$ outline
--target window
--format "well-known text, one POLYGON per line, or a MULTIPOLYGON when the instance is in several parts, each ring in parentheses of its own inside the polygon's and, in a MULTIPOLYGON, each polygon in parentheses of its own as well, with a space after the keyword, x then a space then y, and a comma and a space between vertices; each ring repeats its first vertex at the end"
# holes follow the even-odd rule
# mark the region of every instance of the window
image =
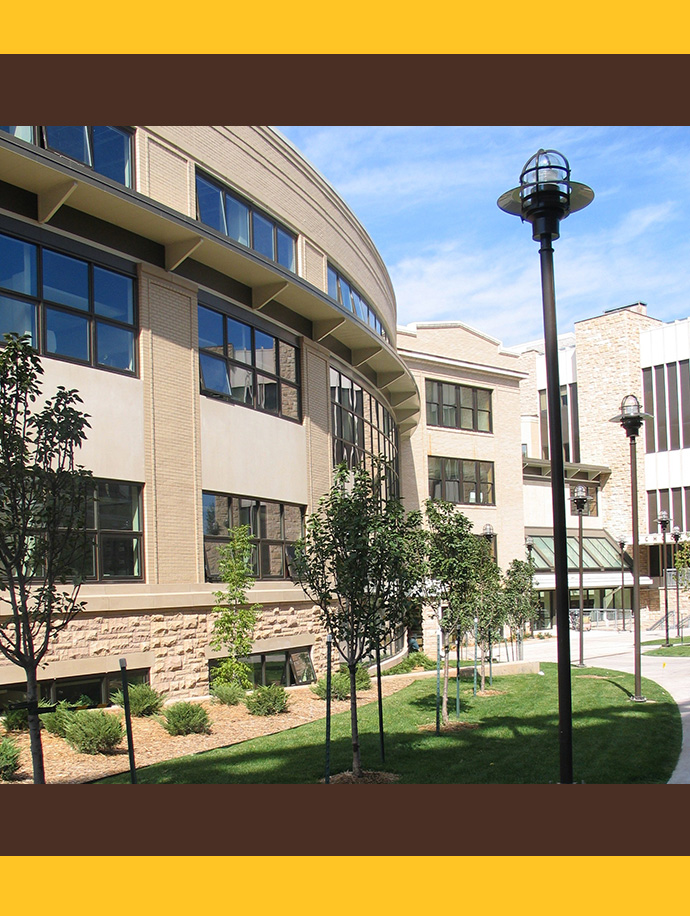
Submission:
MULTIPOLYGON (((112 672, 53 679, 39 680, 38 685, 39 699, 52 703, 57 703, 63 701, 75 706, 111 706, 110 695, 122 687, 121 671, 116 672, 112 672)), ((0 686, 0 710, 5 710, 17 703, 26 702, 26 683, 0 686)), ((144 683, 150 683, 150 669, 128 669, 127 676, 129 686, 144 683)))
POLYGON ((429 457, 429 494, 431 499, 439 499, 454 503, 468 505, 495 505, 494 486, 494 463, 490 462, 438 457, 429 457))
POLYGON ((387 342, 388 336, 382 323, 374 310, 351 284, 329 262, 328 267, 328 283, 327 288, 329 296, 353 314, 363 323, 370 327, 387 342))
POLYGON ((281 224, 209 178, 197 173, 196 179, 197 201, 197 219, 239 243, 254 250, 268 259, 276 262, 290 272, 296 272, 296 236, 281 224))
POLYGON ((6 235, 0 235, 0 337, 6 333, 28 334, 34 347, 43 354, 129 374, 135 374, 136 311, 134 278, 69 255, 6 235))
MULTIPOLYGON (((279 650, 273 652, 253 654, 240 660, 248 665, 250 669, 249 676, 253 687, 277 684, 288 686, 311 683, 315 681, 316 677, 308 648, 304 647, 299 649, 279 650)), ((209 675, 211 676, 213 669, 223 661, 223 659, 209 661, 209 675)))
POLYGON ((80 162, 100 174, 130 188, 133 186, 132 162, 132 132, 125 128, 109 126, 46 126, 38 128, 38 133, 31 127, 6 127, 0 129, 28 142, 36 143, 36 136, 41 146, 80 162))
POLYGON ((299 353, 296 347, 266 332, 229 316, 199 305, 198 315, 201 388, 203 393, 224 399, 299 422, 301 418, 299 379, 299 353))
POLYGON ((142 553, 143 529, 141 507, 142 486, 116 481, 101 480, 95 481, 87 497, 86 524, 87 545, 85 559, 85 578, 100 581, 118 579, 141 579, 143 575, 143 558, 142 553))
POLYGON ((382 456, 387 462, 384 492, 386 496, 393 496, 399 492, 397 429, 391 413, 386 407, 358 383, 335 368, 331 368, 330 375, 332 418, 333 458, 334 467, 344 462, 351 469, 363 464, 370 473, 373 469, 375 459, 382 456))
POLYGON ((258 579, 284 579, 288 577, 286 549, 303 535, 304 507, 296 505, 214 493, 204 492, 202 496, 205 568, 206 581, 220 581, 217 548, 229 542, 229 529, 242 525, 247 525, 253 538, 252 561, 252 575, 258 579))
MULTIPOLYGON (((564 462, 580 462, 580 456, 579 417, 577 383, 560 386, 561 424, 564 462)), ((544 460, 549 460, 549 432, 547 398, 547 390, 539 390, 539 410, 541 445, 541 455, 544 460)))
POLYGON ((490 390, 459 385, 426 379, 427 425, 485 432, 492 432, 492 410, 490 390))

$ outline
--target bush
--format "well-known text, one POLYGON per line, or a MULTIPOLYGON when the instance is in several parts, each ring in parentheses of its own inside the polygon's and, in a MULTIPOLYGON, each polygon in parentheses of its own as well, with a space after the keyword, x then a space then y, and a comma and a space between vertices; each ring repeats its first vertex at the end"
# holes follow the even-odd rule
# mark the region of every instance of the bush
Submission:
POLYGON ((2 738, 0 741, 0 780, 8 780, 12 778, 19 768, 19 762, 20 752, 14 741, 10 738, 2 738))
POLYGON ((386 670, 382 670, 382 675, 399 674, 404 674, 412 672, 416 668, 421 667, 426 670, 431 670, 436 668, 436 662, 420 651, 409 654, 396 665, 386 670))
POLYGON ((269 685, 256 688, 246 699, 246 706, 251 715, 266 716, 278 714, 287 711, 288 703, 288 695, 284 687, 278 684, 269 685))
POLYGON ((237 683, 214 682, 211 688, 211 692, 214 702, 219 704, 235 706, 245 699, 245 690, 237 683))
POLYGON ((122 740, 124 736, 124 731, 121 719, 115 715, 102 711, 79 710, 69 715, 69 719, 65 731, 65 737, 68 743, 78 752, 88 754, 104 754, 113 750, 122 740))
MULTIPOLYGON (((164 700, 164 696, 146 683, 128 685, 128 691, 131 716, 138 717, 146 717, 156 715, 161 711, 164 700)), ((124 696, 121 688, 112 693, 110 700, 113 704, 124 708, 124 696)))
POLYGON ((70 710, 66 701, 61 701, 57 705, 54 712, 46 713, 42 714, 40 718, 43 726, 49 733, 65 739, 68 725, 75 713, 70 710))
POLYGON ((209 734, 211 730, 208 714, 204 708, 197 703, 182 701, 173 704, 165 709, 162 717, 158 719, 167 732, 173 736, 197 733, 209 734))
MULTIPOLYGON (((349 675, 346 668, 345 672, 341 670, 332 674, 331 683, 331 694, 333 699, 340 700, 346 700, 350 695, 350 682, 349 675)), ((327 680, 325 676, 316 681, 318 682, 310 688, 320 699, 327 700, 327 680)))
MULTIPOLYGON (((366 665, 360 664, 356 666, 355 673, 355 682, 357 692, 361 691, 365 691, 371 688, 372 680, 366 665)), ((348 697, 349 695, 349 670, 346 664, 341 664, 338 672, 344 674, 348 679, 348 697)))
POLYGON ((3 723, 7 732, 15 732, 28 730, 28 709, 7 709, 3 715, 3 723))

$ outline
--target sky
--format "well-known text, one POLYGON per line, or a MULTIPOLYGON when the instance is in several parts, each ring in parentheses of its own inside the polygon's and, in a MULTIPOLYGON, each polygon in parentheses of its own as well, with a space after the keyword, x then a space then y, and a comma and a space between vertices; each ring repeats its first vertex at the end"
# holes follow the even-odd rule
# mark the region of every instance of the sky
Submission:
POLYGON ((339 193, 366 229, 386 263, 396 293, 399 326, 424 321, 462 321, 510 346, 543 337, 539 245, 533 241, 529 225, 497 208, 496 200, 503 192, 517 186, 523 166, 539 148, 560 150, 569 160, 572 180, 591 186, 595 201, 561 223, 561 238, 554 242, 554 257, 558 332, 573 331, 574 322, 639 301, 646 302, 649 315, 668 322, 690 316, 690 127, 655 127, 277 126, 339 193))

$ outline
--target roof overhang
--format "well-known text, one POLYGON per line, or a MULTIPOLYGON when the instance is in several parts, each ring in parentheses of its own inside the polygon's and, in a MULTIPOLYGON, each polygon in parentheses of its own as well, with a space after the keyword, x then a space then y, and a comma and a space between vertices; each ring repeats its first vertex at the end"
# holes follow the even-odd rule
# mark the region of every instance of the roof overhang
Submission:
MULTIPOLYGON (((63 205, 128 231, 164 247, 166 269, 173 271, 188 258, 236 280, 252 289, 252 307, 259 310, 273 300, 311 322, 314 339, 326 343, 329 336, 350 350, 355 366, 364 364, 375 373, 377 384, 390 401, 400 433, 408 432, 418 424, 421 402, 412 374, 394 348, 374 331, 311 284, 214 230, 148 197, 93 173, 79 163, 3 134, 0 138, 0 177, 8 183, 37 196, 37 221, 47 223, 63 205)), ((394 339, 395 327, 388 331, 394 339)))
MULTIPOLYGON (((564 463, 565 482, 581 483, 588 482, 602 486, 611 475, 611 469, 606 466, 601 466, 578 463, 564 463)), ((551 479, 551 464, 549 460, 533 458, 523 458, 523 480, 534 480, 551 479)))

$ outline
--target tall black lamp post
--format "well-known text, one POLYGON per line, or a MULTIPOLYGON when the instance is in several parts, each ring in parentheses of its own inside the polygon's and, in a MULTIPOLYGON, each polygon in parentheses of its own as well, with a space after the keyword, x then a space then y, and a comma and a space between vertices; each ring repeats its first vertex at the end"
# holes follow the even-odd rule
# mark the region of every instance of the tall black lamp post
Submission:
POLYGON ((640 589, 639 584, 640 566, 638 503, 636 440, 644 421, 651 416, 641 411, 639 400, 632 394, 625 397, 622 402, 620 415, 612 418, 610 422, 619 422, 625 431, 630 443, 631 496, 632 508, 633 584, 631 613, 633 617, 634 637, 635 693, 631 700, 644 703, 646 699, 641 692, 641 652, 640 613, 640 589))
POLYGON ((676 613, 677 637, 680 638, 680 620, 679 597, 679 575, 677 565, 677 555, 678 545, 681 535, 681 530, 678 526, 674 526, 671 533, 674 543, 673 559, 674 561, 674 571, 676 595, 676 613))
POLYGON ((668 513, 664 510, 660 510, 657 520, 662 532, 662 571, 664 591, 665 625, 666 647, 670 647, 669 628, 668 601, 667 564, 666 535, 670 522, 668 513))
POLYGON ((570 498, 578 515, 579 557, 579 658, 578 667, 584 667, 584 649, 583 628, 584 606, 583 573, 583 513, 591 499, 588 495, 586 487, 580 484, 575 487, 574 495, 570 498))
POLYGON ((498 200, 498 206, 506 212, 532 224, 533 240, 540 242, 540 252, 545 348, 554 535, 555 596, 556 600, 558 671, 560 771, 560 783, 573 784, 572 755, 572 708, 569 637, 569 601, 562 429, 552 241, 559 238, 561 221, 570 213, 585 208, 594 198, 593 190, 585 185, 571 181, 569 163, 562 154, 554 150, 539 150, 525 165, 520 176, 520 186, 504 193, 498 200))
POLYGON ((621 558, 621 602, 623 623, 622 626, 624 632, 625 630, 625 565, 624 560, 626 543, 627 543, 625 538, 621 536, 618 540, 621 558))

